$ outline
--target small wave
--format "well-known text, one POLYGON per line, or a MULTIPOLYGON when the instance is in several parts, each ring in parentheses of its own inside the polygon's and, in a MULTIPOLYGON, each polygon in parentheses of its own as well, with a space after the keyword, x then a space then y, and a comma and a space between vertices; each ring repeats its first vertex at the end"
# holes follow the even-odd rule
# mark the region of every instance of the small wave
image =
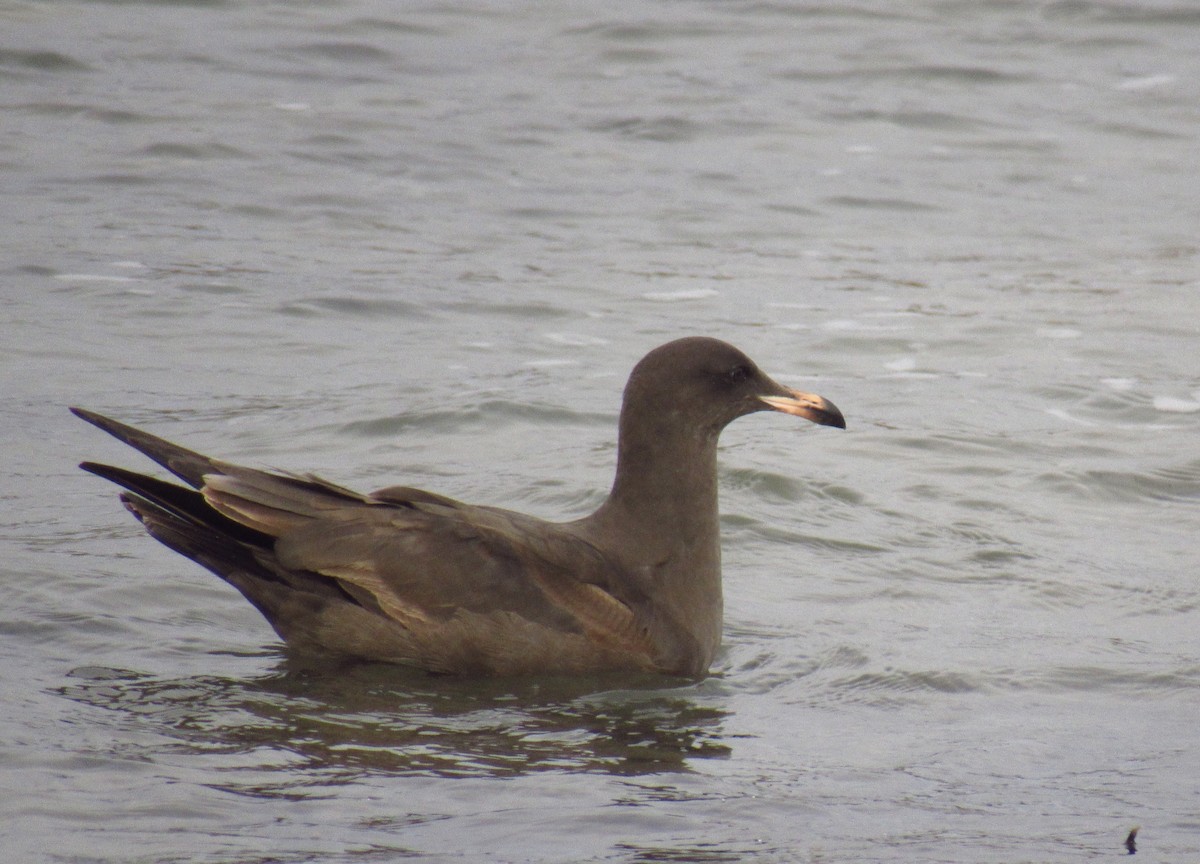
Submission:
POLYGON ((368 44, 356 42, 319 42, 295 47, 291 50, 306 56, 341 62, 368 63, 379 63, 393 60, 392 53, 368 44))
POLYGON ((1164 396, 1155 396, 1152 401, 1153 407, 1160 412, 1169 413, 1194 413, 1200 410, 1200 402, 1192 400, 1162 395, 1164 396))
POLYGON ((1144 471, 1125 471, 1094 469, 1061 470, 1042 474, 1038 481, 1057 493, 1090 501, 1133 503, 1149 501, 1166 502, 1200 502, 1200 459, 1178 466, 1158 468, 1144 471))
POLYGON ((438 431, 477 428, 495 429, 500 426, 522 423, 563 426, 585 423, 592 425, 612 422, 611 415, 574 411, 552 406, 493 399, 475 402, 460 408, 447 410, 406 412, 351 422, 339 426, 339 432, 366 437, 393 437, 412 429, 438 431))
POLYGON ((429 303, 431 307, 455 313, 471 315, 477 314, 491 316, 501 316, 525 321, 531 319, 548 319, 572 317, 573 313, 566 308, 549 303, 533 301, 523 302, 511 302, 497 301, 490 297, 480 300, 466 299, 429 303))
POLYGON ((731 492, 735 490, 748 490, 760 497, 788 503, 797 503, 810 498, 817 498, 848 505, 861 505, 864 499, 860 493, 848 487, 835 484, 823 484, 804 481, 783 473, 743 468, 724 468, 720 470, 721 486, 731 492))
POLYGON ((863 209, 898 212, 936 212, 944 209, 935 205, 908 199, 841 195, 824 198, 824 202, 832 206, 853 209, 863 209))
POLYGON ((835 677, 825 683, 823 690, 826 702, 864 702, 872 704, 893 704, 899 702, 909 702, 930 693, 961 694, 976 692, 984 688, 983 682, 963 673, 931 670, 913 671, 894 669, 886 669, 882 671, 865 672, 854 675, 835 677))
POLYGON ((677 291, 657 292, 649 292, 642 294, 643 299, 658 302, 674 302, 700 300, 719 296, 719 292, 713 289, 686 289, 677 291))
POLYGON ((288 302, 280 306, 278 311, 283 314, 301 316, 315 316, 327 311, 351 316, 374 318, 380 316, 410 318, 424 318, 429 316, 419 305, 404 301, 385 298, 366 299, 358 296, 341 295, 337 296, 315 297, 288 302))
POLYGON ((700 128, 693 122, 685 118, 674 116, 663 116, 654 118, 635 117, 614 119, 590 126, 591 131, 610 133, 619 137, 666 143, 674 143, 690 141, 698 137, 700 128))
POLYGON ((52 276, 55 280, 70 282, 122 283, 138 282, 142 280, 136 277, 107 274, 75 273, 57 273, 52 276))
POLYGON ((88 71, 90 66, 74 58, 56 51, 44 50, 30 50, 0 49, 0 67, 55 72, 65 72, 88 71))
POLYGON ((1062 666, 1044 671, 1027 682, 1029 686, 1039 689, 1075 691, 1114 691, 1144 693, 1160 693, 1185 690, 1194 692, 1200 683, 1200 666, 1185 667, 1172 671, 1144 671, 1095 666, 1062 666))
POLYGON ((1009 72, 991 67, 947 64, 943 65, 879 65, 868 67, 833 69, 802 69, 785 71, 780 77, 790 80, 815 81, 842 81, 853 80, 882 81, 890 84, 900 80, 923 82, 935 82, 942 81, 954 84, 1018 84, 1030 81, 1032 76, 1022 73, 1009 72))
POLYGON ((1187 141, 1191 140, 1190 136, 1182 133, 1138 123, 1124 122, 1110 122, 1096 126, 1100 131, 1110 134, 1142 141, 1187 141))
POLYGON ((217 142, 210 142, 198 144, 188 144, 176 142, 161 142, 147 145, 141 151, 143 155, 160 158, 192 160, 204 160, 238 158, 243 159, 250 158, 249 154, 234 147, 217 142))

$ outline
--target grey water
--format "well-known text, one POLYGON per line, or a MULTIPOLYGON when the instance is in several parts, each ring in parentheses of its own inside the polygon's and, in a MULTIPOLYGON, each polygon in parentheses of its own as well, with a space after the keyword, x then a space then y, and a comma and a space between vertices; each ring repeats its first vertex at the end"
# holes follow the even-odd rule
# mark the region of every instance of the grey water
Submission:
POLYGON ((1200 10, 1169 0, 531 3, 243 2, 47 2, 0 2, 0 500, 0 697, 0 832, 6 861, 204 862, 497 861, 514 862, 1071 861, 1126 855, 1123 839, 1137 825, 1140 860, 1186 861, 1200 854, 1200 10), (759 414, 728 428, 720 451, 727 633, 712 676, 697 682, 632 679, 464 681, 383 668, 300 665, 234 590, 145 537, 106 484, 74 467, 83 458, 148 467, 65 410, 80 403, 219 457, 320 475, 361 489, 401 483, 562 520, 588 513, 610 484, 620 392, 629 368, 651 346, 693 332, 735 342, 777 379, 828 396, 847 414, 846 433, 759 414))

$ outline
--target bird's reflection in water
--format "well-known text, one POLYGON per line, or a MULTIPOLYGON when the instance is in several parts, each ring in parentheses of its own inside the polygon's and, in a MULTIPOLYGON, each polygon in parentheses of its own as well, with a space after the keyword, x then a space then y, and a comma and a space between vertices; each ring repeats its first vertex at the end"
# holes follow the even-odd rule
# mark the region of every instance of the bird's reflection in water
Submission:
POLYGON ((686 770, 692 760, 727 756, 730 750, 723 740, 721 698, 708 683, 626 675, 577 678, 469 679, 431 676, 387 665, 318 666, 282 659, 270 674, 250 679, 199 676, 167 680, 109 668, 80 667, 60 693, 73 701, 124 713, 124 721, 165 736, 164 752, 217 756, 221 770, 247 773, 245 784, 226 774, 224 788, 251 794, 301 796, 372 773, 442 776, 505 776, 540 771, 598 772, 630 776, 686 770), (264 784, 263 770, 287 772, 264 784))

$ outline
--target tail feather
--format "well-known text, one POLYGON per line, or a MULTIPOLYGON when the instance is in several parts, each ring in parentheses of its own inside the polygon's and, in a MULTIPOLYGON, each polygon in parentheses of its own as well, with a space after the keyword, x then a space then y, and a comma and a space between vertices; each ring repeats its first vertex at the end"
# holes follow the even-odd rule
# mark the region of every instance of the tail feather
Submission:
POLYGON ((171 549, 201 565, 238 590, 267 620, 285 642, 291 635, 285 626, 289 617, 295 617, 298 606, 305 606, 313 616, 330 603, 359 606, 358 600, 334 581, 308 571, 289 571, 275 566, 273 553, 235 540, 218 528, 195 521, 156 501, 128 492, 119 496, 124 505, 142 524, 148 534, 171 549))
POLYGON ((244 526, 233 520, 222 516, 211 508, 201 493, 175 484, 125 469, 94 462, 82 462, 80 468, 110 481, 135 494, 145 501, 156 503, 159 508, 169 512, 177 519, 185 519, 196 525, 204 525, 239 542, 265 547, 275 539, 269 535, 244 526))
POLYGON ((280 564, 275 553, 276 538, 281 529, 307 520, 347 500, 368 503, 362 496, 313 476, 278 476, 221 462, 89 411, 72 407, 74 413, 140 451, 189 484, 190 488, 118 467, 87 461, 79 466, 124 488, 119 498, 150 535, 169 548, 203 566, 237 589, 267 620, 279 636, 293 648, 351 656, 408 657, 412 650, 402 633, 386 622, 372 593, 307 569, 289 569, 280 564), (260 520, 247 519, 244 510, 259 514, 260 520))
POLYGON ((279 610, 285 596, 293 590, 259 562, 250 549, 208 526, 183 518, 177 513, 139 495, 122 492, 121 500, 129 511, 137 518, 152 537, 178 553, 197 562, 233 586, 273 624, 279 616, 279 610))

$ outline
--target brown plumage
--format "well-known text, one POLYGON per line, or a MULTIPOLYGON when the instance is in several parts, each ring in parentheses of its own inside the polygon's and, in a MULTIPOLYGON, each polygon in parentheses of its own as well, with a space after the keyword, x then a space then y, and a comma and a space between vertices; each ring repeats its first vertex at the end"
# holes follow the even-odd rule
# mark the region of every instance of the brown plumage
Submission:
POLYGON ((627 384, 620 419, 617 472, 611 494, 594 514, 574 522, 552 523, 500 508, 473 506, 421 490, 398 486, 363 495, 316 478, 271 473, 215 460, 81 408, 71 411, 150 457, 189 485, 182 486, 116 467, 85 462, 81 467, 125 487, 121 499, 152 536, 225 579, 258 608, 289 646, 300 651, 410 665, 438 672, 473 674, 573 673, 626 669, 694 676, 705 673, 719 644, 722 612, 716 481, 716 443, 721 429, 738 416, 769 408, 844 429, 842 414, 824 398, 784 388, 762 373, 741 351, 716 339, 689 337, 658 347, 637 364, 627 384))

